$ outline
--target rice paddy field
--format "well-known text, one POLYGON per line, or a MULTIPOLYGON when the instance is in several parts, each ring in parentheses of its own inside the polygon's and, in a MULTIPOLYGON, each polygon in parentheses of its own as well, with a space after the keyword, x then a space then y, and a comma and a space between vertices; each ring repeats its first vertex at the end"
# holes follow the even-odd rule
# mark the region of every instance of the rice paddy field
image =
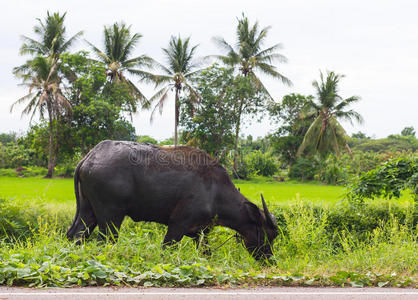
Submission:
POLYGON ((88 240, 78 247, 66 239, 65 233, 73 218, 76 206, 72 179, 61 178, 51 179, 36 178, 0 177, 0 285, 42 286, 54 286, 121 285, 134 286, 228 286, 275 285, 354 286, 417 286, 418 253, 417 238, 417 225, 418 213, 410 195, 406 192, 399 200, 370 200, 358 207, 344 200, 345 188, 340 186, 328 186, 314 183, 278 182, 261 178, 248 181, 234 182, 248 199, 260 206, 260 192, 264 196, 279 222, 280 232, 274 243, 274 257, 268 261, 255 261, 233 237, 234 231, 217 226, 209 235, 209 243, 213 253, 206 255, 198 250, 191 239, 185 238, 177 245, 164 249, 160 248, 166 228, 160 224, 124 221, 118 241, 97 241, 97 232, 88 240))

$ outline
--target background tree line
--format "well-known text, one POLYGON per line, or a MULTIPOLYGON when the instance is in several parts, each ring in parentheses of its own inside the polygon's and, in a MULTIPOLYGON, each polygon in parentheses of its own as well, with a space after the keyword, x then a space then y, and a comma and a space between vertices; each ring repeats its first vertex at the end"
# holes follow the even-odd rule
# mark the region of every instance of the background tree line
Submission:
POLYGON ((171 94, 174 98, 175 112, 174 137, 160 143, 169 145, 181 143, 201 148, 219 160, 238 178, 247 178, 254 175, 288 177, 302 179, 315 179, 335 183, 341 179, 343 166, 364 162, 368 155, 375 165, 380 159, 374 153, 392 153, 403 150, 417 151, 414 128, 404 128, 401 136, 393 135, 381 140, 373 140, 360 133, 348 137, 339 121, 344 120, 362 122, 362 117, 349 106, 361 99, 357 96, 343 98, 338 90, 343 75, 330 71, 320 74, 319 80, 312 83, 316 96, 295 94, 286 95, 281 101, 275 101, 261 81, 260 75, 266 75, 276 79, 282 84, 291 85, 291 81, 277 70, 276 62, 285 63, 287 58, 278 53, 281 44, 263 48, 270 27, 260 28, 258 22, 252 24, 244 14, 237 20, 236 39, 232 45, 220 37, 212 38, 224 54, 214 55, 199 60, 196 56, 198 46, 191 44, 190 37, 172 36, 166 48, 161 48, 167 61, 160 63, 145 54, 133 55, 143 35, 132 32, 131 27, 121 22, 103 28, 104 43, 100 47, 85 41, 91 51, 70 52, 71 46, 83 35, 82 30, 68 38, 65 25, 65 14, 48 13, 44 20, 39 19, 33 30, 36 38, 24 36, 20 54, 29 56, 28 61, 14 69, 14 73, 28 89, 28 94, 17 100, 15 104, 26 104, 22 113, 40 117, 40 122, 31 126, 25 136, 17 138, 15 134, 2 134, 0 168, 38 166, 47 168, 46 177, 51 177, 57 165, 60 174, 70 175, 77 161, 102 139, 114 139, 159 143, 151 137, 136 137, 131 121, 132 115, 144 109, 152 109, 151 120, 155 112, 162 111, 171 94), (241 127, 268 115, 277 125, 277 131, 261 139, 242 138, 241 127), (154 85, 156 93, 148 99, 138 87, 137 82, 154 85), (7 157, 13 152, 13 160, 7 157))

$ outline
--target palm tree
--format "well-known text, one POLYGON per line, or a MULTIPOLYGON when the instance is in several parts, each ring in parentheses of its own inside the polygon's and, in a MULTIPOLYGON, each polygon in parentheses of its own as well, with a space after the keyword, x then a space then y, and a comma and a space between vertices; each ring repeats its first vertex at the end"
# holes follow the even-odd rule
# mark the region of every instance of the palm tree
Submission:
POLYGON ((62 14, 56 13, 51 14, 47 11, 47 15, 44 21, 37 19, 38 23, 34 28, 34 32, 37 36, 37 40, 26 36, 21 36, 24 42, 20 50, 21 55, 31 54, 33 57, 24 64, 13 69, 13 73, 22 80, 22 85, 29 88, 29 93, 25 96, 19 99, 12 105, 11 111, 15 104, 19 104, 29 100, 29 103, 21 114, 27 114, 31 113, 31 120, 38 110, 42 119, 46 108, 48 114, 49 128, 50 133, 49 142, 48 172, 46 177, 51 178, 53 172, 56 160, 56 151, 54 151, 58 145, 54 146, 54 136, 53 123, 60 115, 67 112, 71 112, 71 105, 62 94, 60 86, 61 80, 59 73, 60 62, 59 61, 61 54, 69 49, 76 40, 82 35, 82 31, 78 32, 70 38, 66 40, 66 30, 64 23, 66 13, 62 14))
MULTIPOLYGON (((215 55, 214 57, 218 59, 225 64, 234 67, 238 67, 241 74, 250 77, 257 90, 260 90, 268 96, 272 98, 267 90, 255 72, 259 72, 262 74, 278 79, 283 83, 290 86, 292 84, 290 80, 279 72, 272 62, 277 61, 283 63, 287 63, 287 58, 276 51, 282 48, 281 44, 276 44, 270 47, 263 49, 262 47, 269 31, 271 27, 266 27, 260 30, 257 21, 254 25, 250 26, 248 18, 243 14, 241 19, 238 19, 238 25, 236 31, 236 39, 235 47, 230 44, 220 37, 215 37, 214 40, 219 47, 226 52, 226 55, 215 55)), ((234 169, 236 168, 238 151, 239 136, 242 110, 238 110, 239 116, 237 116, 235 139, 234 160, 234 169)), ((237 99, 237 101, 243 102, 250 99, 237 99)))
POLYGON ((314 81, 313 84, 317 93, 317 102, 311 100, 306 111, 301 114, 303 118, 315 116, 314 120, 308 129, 301 144, 298 151, 298 155, 302 154, 308 146, 314 151, 324 155, 331 151, 339 155, 341 147, 345 147, 351 155, 351 151, 346 142, 346 134, 344 129, 341 125, 338 120, 343 118, 353 124, 353 119, 362 124, 363 120, 361 115, 352 109, 345 110, 352 104, 360 100, 360 97, 354 96, 344 99, 338 94, 338 86, 340 79, 345 76, 331 72, 327 72, 327 76, 325 80, 322 72, 320 72, 320 82, 314 81))
POLYGON ((259 72, 263 74, 280 80, 287 85, 292 85, 291 81, 286 77, 277 71, 277 68, 272 63, 277 60, 282 63, 287 63, 287 57, 275 52, 283 47, 281 44, 276 44, 263 50, 262 48, 270 28, 269 26, 259 30, 258 21, 252 26, 250 26, 248 18, 243 14, 242 19, 238 19, 238 24, 236 32, 236 45, 234 48, 221 37, 212 38, 218 46, 226 52, 226 55, 216 55, 214 56, 225 64, 234 67, 238 67, 242 75, 252 77, 261 89, 268 93, 264 86, 258 77, 254 72, 259 72))
POLYGON ((153 64, 153 60, 149 57, 145 55, 142 55, 132 58, 132 54, 142 35, 138 33, 131 35, 131 26, 127 26, 123 23, 114 23, 112 26, 104 27, 104 49, 103 51, 87 41, 98 58, 98 61, 104 63, 107 67, 107 75, 111 83, 119 84, 120 83, 126 84, 133 99, 128 99, 128 111, 131 113, 137 111, 137 104, 138 100, 145 108, 149 104, 147 99, 131 80, 124 76, 125 71, 130 74, 137 75, 142 79, 151 77, 149 73, 140 69, 143 67, 151 67, 153 64))
POLYGON ((53 57, 46 57, 38 56, 26 62, 27 67, 26 72, 15 72, 15 76, 22 79, 22 85, 29 89, 29 93, 16 101, 11 107, 12 112, 14 105, 29 101, 21 115, 27 114, 31 114, 31 122, 35 113, 39 111, 41 119, 44 119, 45 109, 47 113, 49 129, 49 140, 48 169, 47 178, 51 178, 57 159, 57 149, 58 145, 54 145, 54 123, 61 116, 66 113, 71 113, 72 110, 70 102, 64 96, 60 87, 61 80, 56 69, 57 65, 53 57))
POLYGON ((175 95, 175 120, 174 145, 176 146, 178 142, 178 135, 177 131, 178 127, 180 108, 180 95, 183 90, 187 91, 190 96, 192 101, 196 101, 201 98, 189 82, 192 76, 201 71, 196 69, 199 65, 193 59, 197 45, 189 47, 190 37, 183 40, 179 37, 174 37, 172 36, 170 40, 168 48, 164 48, 162 49, 167 59, 167 66, 157 64, 157 66, 165 73, 161 75, 154 75, 152 80, 155 82, 156 88, 164 85, 150 100, 150 102, 157 101, 151 115, 151 122, 157 107, 161 113, 169 92, 174 89, 175 95))

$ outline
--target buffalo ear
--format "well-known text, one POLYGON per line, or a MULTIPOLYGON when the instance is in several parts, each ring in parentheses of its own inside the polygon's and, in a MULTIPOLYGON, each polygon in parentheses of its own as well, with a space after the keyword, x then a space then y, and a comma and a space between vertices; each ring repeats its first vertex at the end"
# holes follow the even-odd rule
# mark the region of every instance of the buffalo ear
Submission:
POLYGON ((246 202, 245 205, 245 207, 249 217, 251 220, 252 221, 258 225, 261 225, 261 216, 259 208, 254 204, 250 202, 246 202))

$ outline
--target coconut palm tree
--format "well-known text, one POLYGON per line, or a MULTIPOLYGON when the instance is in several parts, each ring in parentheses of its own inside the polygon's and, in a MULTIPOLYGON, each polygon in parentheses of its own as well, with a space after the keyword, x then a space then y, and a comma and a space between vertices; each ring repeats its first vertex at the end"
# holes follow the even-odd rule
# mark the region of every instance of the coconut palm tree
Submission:
POLYGON ((287 58, 276 51, 282 48, 282 44, 276 44, 270 47, 263 49, 262 47, 269 31, 271 27, 266 27, 259 30, 258 22, 251 26, 247 17, 243 14, 241 19, 238 19, 238 25, 236 31, 236 40, 235 47, 230 44, 220 37, 212 38, 215 42, 222 50, 226 52, 226 55, 215 55, 214 57, 218 59, 225 64, 234 67, 238 67, 242 75, 252 77, 259 87, 268 93, 258 76, 256 72, 278 79, 287 85, 292 85, 291 81, 286 77, 280 73, 272 63, 276 61, 283 63, 287 63, 287 58))
POLYGON ((112 26, 104 27, 104 49, 103 51, 86 40, 98 58, 98 61, 104 63, 107 67, 107 73, 110 83, 121 83, 126 84, 132 97, 126 104, 130 113, 137 111, 138 100, 144 108, 149 104, 147 99, 134 83, 125 76, 125 72, 131 74, 140 76, 142 80, 150 77, 150 74, 140 68, 147 67, 151 67, 153 64, 153 60, 149 57, 145 55, 141 55, 136 57, 131 57, 142 35, 138 33, 131 35, 131 26, 127 26, 123 23, 114 23, 112 26))
POLYGON ((201 70, 197 69, 199 65, 194 59, 195 52, 198 45, 190 46, 190 37, 183 40, 180 36, 176 37, 172 36, 168 47, 162 49, 167 59, 167 66, 157 63, 157 66, 165 73, 161 75, 154 75, 152 79, 156 88, 165 85, 149 100, 152 102, 157 101, 151 115, 151 121, 156 110, 158 107, 161 114, 169 92, 174 90, 175 96, 175 115, 174 138, 174 145, 176 146, 178 142, 178 132, 177 134, 180 110, 180 96, 182 91, 186 91, 191 97, 192 101, 197 101, 200 97, 190 84, 190 80, 192 76, 201 70))
POLYGON ((317 102, 311 100, 306 110, 302 114, 303 118, 315 116, 314 120, 308 129, 300 146, 298 151, 298 155, 302 154, 308 146, 313 151, 324 155, 330 152, 334 152, 339 155, 341 147, 345 147, 351 155, 351 151, 346 142, 346 134, 344 129, 341 125, 338 120, 342 119, 353 123, 353 119, 360 123, 364 122, 361 115, 352 109, 346 110, 350 105, 359 101, 361 97, 354 96, 344 99, 338 94, 338 86, 340 79, 345 76, 331 72, 327 72, 327 76, 325 80, 323 73, 320 71, 320 82, 314 80, 313 84, 317 93, 317 102))
MULTIPOLYGON (((238 25, 236 31, 236 39, 235 46, 233 46, 220 37, 213 38, 214 42, 227 54, 223 55, 215 55, 214 57, 227 65, 238 68, 240 73, 244 76, 250 77, 256 89, 263 91, 271 100, 272 98, 257 74, 255 73, 260 73, 279 80, 283 83, 290 86, 292 84, 290 80, 279 72, 273 64, 275 60, 282 63, 287 63, 287 58, 276 51, 282 48, 281 44, 276 44, 267 48, 262 48, 268 34, 270 27, 259 29, 258 21, 251 26, 247 17, 242 13, 242 18, 238 20, 238 25)), ((235 139, 234 160, 234 169, 236 169, 241 118, 242 111, 238 111, 241 115, 237 116, 235 139)), ((252 99, 237 99, 237 101, 244 102, 252 99)))
POLYGON ((14 105, 29 101, 22 114, 31 114, 31 121, 37 110, 40 114, 42 119, 46 110, 48 114, 49 128, 50 133, 49 140, 48 172, 46 177, 52 177, 52 175, 56 160, 56 153, 54 143, 54 135, 53 122, 62 114, 71 112, 71 105, 63 95, 61 91, 61 78, 59 74, 60 60, 60 55, 71 47, 74 42, 82 35, 82 31, 78 32, 70 38, 66 40, 66 30, 64 23, 66 13, 62 14, 56 13, 51 14, 47 11, 47 15, 44 21, 37 19, 38 23, 33 29, 37 38, 32 38, 25 36, 21 36, 24 42, 20 50, 21 55, 30 55, 34 57, 22 65, 14 68, 13 72, 18 78, 22 79, 22 85, 28 87, 29 93, 25 96, 19 99, 12 105, 11 110, 13 109, 14 105))
POLYGON ((27 114, 31 115, 30 121, 36 112, 39 112, 41 119, 45 119, 45 112, 46 110, 49 129, 49 140, 48 169, 47 178, 51 178, 57 159, 56 155, 57 153, 56 149, 58 145, 54 145, 54 122, 64 114, 71 113, 72 109, 70 103, 63 94, 60 86, 61 80, 57 71, 57 65, 54 57, 46 57, 38 56, 26 62, 27 67, 26 72, 15 72, 16 77, 23 79, 21 85, 29 88, 29 93, 16 101, 11 107, 11 112, 15 105, 28 102, 25 108, 22 112, 22 115, 27 114))

